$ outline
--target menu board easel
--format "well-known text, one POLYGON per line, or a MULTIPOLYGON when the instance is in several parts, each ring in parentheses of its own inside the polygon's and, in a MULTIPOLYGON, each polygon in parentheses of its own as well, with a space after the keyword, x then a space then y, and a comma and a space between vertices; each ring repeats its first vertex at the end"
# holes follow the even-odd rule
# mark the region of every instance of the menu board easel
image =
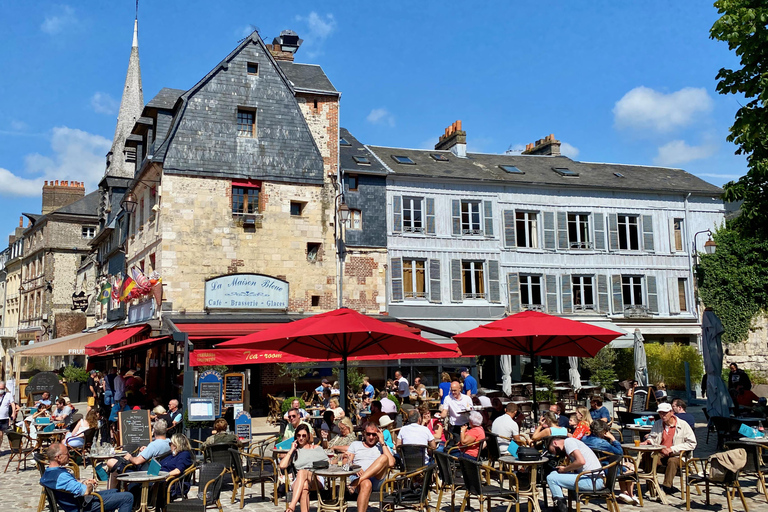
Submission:
POLYGON ((146 446, 151 442, 152 434, 150 419, 150 411, 146 410, 133 410, 129 411, 123 411, 118 413, 119 437, 119 441, 124 450, 131 452, 142 446, 146 446))
POLYGON ((224 375, 224 403, 226 404, 243 403, 245 384, 245 375, 242 373, 229 373, 224 375))

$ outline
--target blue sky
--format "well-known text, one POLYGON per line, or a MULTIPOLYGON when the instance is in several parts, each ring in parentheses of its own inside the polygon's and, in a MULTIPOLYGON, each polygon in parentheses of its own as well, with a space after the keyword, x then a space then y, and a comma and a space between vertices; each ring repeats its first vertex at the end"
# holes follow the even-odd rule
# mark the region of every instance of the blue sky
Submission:
MULTIPOLYGON (((268 44, 282 29, 293 29, 306 41, 297 54, 297 62, 320 64, 341 94, 341 124, 367 144, 429 148, 450 123, 460 118, 467 133, 469 151, 501 153, 554 133, 569 156, 585 161, 681 167, 718 186, 747 172, 745 159, 725 140, 740 98, 717 95, 715 76, 719 68, 739 65, 725 45, 707 38, 717 13, 708 2, 643 1, 459 2, 220 2, 186 1, 142 2, 139 12, 139 43, 145 103, 163 87, 188 89, 225 57, 254 26, 268 44)), ((61 2, 0 0, 0 152, 0 233, 4 237, 17 225, 20 212, 40 212, 42 180, 51 179, 84 181, 90 193, 104 172, 105 156, 110 147, 132 39, 134 4, 131 0, 61 2)))

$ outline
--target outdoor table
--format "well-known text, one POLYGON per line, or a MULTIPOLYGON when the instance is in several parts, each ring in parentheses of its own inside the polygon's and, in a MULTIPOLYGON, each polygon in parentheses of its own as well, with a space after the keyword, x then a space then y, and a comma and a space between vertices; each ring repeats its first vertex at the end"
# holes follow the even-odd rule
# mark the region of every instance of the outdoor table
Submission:
POLYGON ((151 476, 147 474, 147 471, 133 471, 116 476, 118 481, 126 484, 135 483, 141 483, 141 492, 140 505, 137 510, 140 512, 148 512, 148 501, 149 489, 154 482, 164 481, 168 476, 170 472, 160 471, 158 475, 151 476))
POLYGON ((312 474, 325 478, 331 493, 330 499, 324 499, 321 492, 318 492, 318 501, 317 512, 323 512, 327 511, 336 512, 346 512, 347 508, 347 501, 345 497, 346 482, 348 477, 354 475, 360 470, 360 466, 353 466, 358 469, 352 470, 345 470, 342 466, 332 465, 327 468, 314 470, 312 474), (338 491, 336 484, 338 480, 338 491))
POLYGON ((625 453, 634 451, 638 453, 635 459, 636 476, 640 480, 645 480, 649 490, 651 490, 659 496, 662 504, 667 505, 668 503, 666 495, 659 484, 657 477, 657 469, 659 461, 661 457, 661 450, 665 447, 660 445, 645 445, 635 446, 634 444, 626 443, 621 445, 625 453), (651 467, 649 471, 641 471, 640 464, 643 453, 650 453, 652 458, 651 467))
POLYGON ((93 479, 99 481, 96 471, 96 467, 98 462, 108 460, 112 458, 118 458, 125 457, 123 456, 129 452, 126 451, 116 451, 111 454, 96 455, 90 454, 86 455, 86 458, 91 460, 92 467, 93 471, 93 479))
POLYGON ((751 427, 757 427, 760 422, 766 422, 766 418, 758 417, 736 417, 735 419, 751 427))
POLYGON ((64 429, 56 429, 49 432, 43 432, 42 430, 38 430, 36 434, 37 438, 37 444, 35 448, 36 452, 42 450, 44 444, 49 445, 54 442, 59 441, 64 438, 65 434, 70 431, 64 429))
POLYGON ((642 439, 643 434, 647 434, 651 432, 653 426, 647 425, 641 425, 627 424, 624 428, 633 432, 633 439, 636 438, 642 439))
MULTIPOLYGON (((528 489, 518 489, 519 495, 527 497, 529 502, 532 502, 534 511, 541 512, 538 500, 539 498, 537 480, 536 482, 538 468, 549 461, 548 457, 533 461, 521 461, 510 455, 505 455, 498 459, 501 465, 509 465, 515 467, 526 467, 530 468, 530 483, 528 489)), ((542 491, 545 501, 545 506, 547 505, 546 498, 546 480, 542 479, 542 491)))
POLYGON ((768 437, 756 438, 743 437, 738 439, 741 442, 752 443, 757 444, 763 446, 768 446, 768 437))
MULTIPOLYGON (((517 404, 517 405, 533 403, 532 400, 520 400, 518 401, 511 401, 511 403, 517 404)), ((509 403, 508 401, 507 403, 509 403)))

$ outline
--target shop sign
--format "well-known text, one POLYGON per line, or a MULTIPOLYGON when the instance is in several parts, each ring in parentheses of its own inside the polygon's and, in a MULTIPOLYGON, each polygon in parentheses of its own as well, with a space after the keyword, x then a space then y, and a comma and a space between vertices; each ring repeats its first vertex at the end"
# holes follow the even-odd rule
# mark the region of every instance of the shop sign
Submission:
POLYGON ((286 310, 288 306, 288 282, 268 276, 257 274, 232 274, 209 279, 205 284, 205 309, 246 310, 286 310))
POLYGON ((138 304, 131 304, 128 308, 128 324, 141 323, 149 320, 153 318, 155 311, 155 304, 153 300, 146 300, 138 304))
POLYGON ((87 309, 90 295, 87 296, 84 291, 77 293, 73 293, 72 298, 72 310, 79 310, 85 312, 87 309))

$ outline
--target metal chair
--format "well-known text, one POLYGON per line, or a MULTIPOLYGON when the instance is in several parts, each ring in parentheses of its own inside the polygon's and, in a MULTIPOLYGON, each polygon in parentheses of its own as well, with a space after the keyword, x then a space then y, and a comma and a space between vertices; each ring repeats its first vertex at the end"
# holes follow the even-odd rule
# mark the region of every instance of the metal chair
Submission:
POLYGON ((495 467, 501 455, 500 449, 498 441, 498 435, 491 433, 486 433, 485 444, 487 451, 487 462, 490 467, 495 467))
POLYGON ((710 485, 722 487, 725 491, 728 508, 729 512, 733 512, 732 501, 737 491, 744 507, 745 512, 749 511, 748 507, 739 482, 740 471, 735 471, 726 470, 722 480, 715 480, 710 476, 709 471, 712 459, 704 459, 692 458, 687 461, 686 470, 689 476, 686 489, 684 489, 686 502, 686 510, 690 510, 690 485, 705 484, 706 504, 710 505, 710 485), (691 465, 695 469, 693 465, 698 462, 702 464, 703 472, 699 474, 690 471, 691 465))
POLYGON ((379 493, 380 512, 394 511, 398 508, 413 508, 420 511, 429 509, 429 494, 432 488, 435 465, 421 467, 416 471, 402 473, 382 482, 379 493))
POLYGON ((587 504, 590 500, 599 499, 605 499, 607 508, 609 512, 619 512, 618 504, 614 493, 619 467, 623 459, 623 455, 611 455, 606 458, 608 463, 599 469, 581 472, 577 475, 574 491, 569 492, 569 511, 571 508, 571 500, 575 498, 576 504, 576 511, 580 512, 582 499, 587 504), (592 490, 585 491, 579 489, 579 483, 582 478, 592 480, 592 490), (603 488, 598 490, 595 485, 601 480, 603 483, 603 488))
POLYGON ((737 441, 741 436, 739 430, 741 426, 741 422, 732 418, 718 416, 714 416, 710 418, 710 420, 718 436, 717 445, 717 450, 723 450, 725 442, 730 441, 737 441))
POLYGON ((455 466, 457 459, 442 452, 435 451, 434 456, 438 471, 438 495, 436 508, 439 512, 443 494, 446 489, 450 490, 451 494, 451 512, 455 511, 455 499, 456 491, 465 488, 463 477, 455 473, 455 466))
POLYGON ((21 462, 24 462, 24 468, 26 471, 26 461, 29 454, 35 451, 35 448, 31 446, 32 439, 25 434, 9 431, 6 434, 11 451, 11 453, 5 468, 4 473, 6 472, 11 462, 15 459, 17 460, 17 467, 16 472, 18 473, 20 468, 21 462))
POLYGON ((464 512, 466 506, 470 501, 472 496, 476 496, 480 503, 480 512, 483 512, 483 502, 487 500, 489 512, 491 511, 491 499, 499 499, 508 503, 507 512, 515 504, 515 511, 519 512, 519 506, 518 483, 516 475, 512 472, 493 468, 465 458, 460 458, 459 463, 466 487, 466 491, 460 512, 464 512), (500 482, 505 478, 509 480, 509 488, 492 485, 484 485, 481 471, 486 472, 486 481, 490 481, 491 474, 499 475, 500 482))
MULTIPOLYGON (((45 493, 51 512, 59 512, 59 508, 56 493, 67 494, 72 494, 67 491, 61 490, 55 490, 41 485, 45 493)), ((94 492, 89 495, 96 499, 98 499, 100 507, 99 508, 100 512, 104 512, 104 507, 102 499, 98 492, 94 492)), ((78 510, 81 511, 85 510, 84 497, 75 498, 78 504, 78 510)))
POLYGON ((232 459, 231 464, 233 487, 231 502, 234 504, 238 489, 240 490, 240 509, 244 507, 245 490, 246 486, 250 487, 255 483, 261 483, 261 497, 265 499, 265 482, 273 482, 274 486, 273 501, 277 504, 277 496, 276 473, 273 460, 256 454, 243 453, 234 448, 230 448, 229 453, 232 459), (243 465, 242 457, 246 457, 248 463, 245 469, 243 465))
POLYGON ((764 464, 762 455, 763 447, 755 443, 735 441, 725 443, 726 450, 739 449, 744 449, 747 456, 747 461, 740 473, 756 477, 756 489, 759 493, 762 487, 762 492, 768 502, 768 488, 766 485, 766 479, 765 475, 768 471, 768 466, 764 464))
POLYGON ((161 502, 156 504, 156 508, 162 510, 167 504, 172 502, 176 498, 180 497, 187 500, 188 493, 192 485, 196 472, 198 468, 193 461, 193 464, 178 476, 174 477, 169 477, 165 482, 165 496, 158 495, 156 499, 161 502))
POLYGON ((424 467, 427 447, 420 445, 409 445, 406 444, 398 446, 397 450, 405 473, 415 472, 424 467))
POLYGON ((94 427, 86 430, 83 434, 83 438, 84 442, 82 447, 71 447, 65 439, 64 443, 68 448, 71 456, 73 454, 78 456, 82 461, 84 468, 87 464, 87 460, 86 456, 90 451, 93 441, 93 440, 99 429, 94 427))
POLYGON ((237 449, 237 445, 234 443, 217 443, 206 446, 204 450, 204 461, 210 463, 220 463, 224 465, 225 469, 229 474, 232 470, 232 459, 229 450, 234 448, 237 449))
POLYGON ((203 512, 208 509, 214 507, 222 512, 222 506, 220 500, 224 474, 226 473, 225 465, 218 463, 208 463, 201 466, 199 477, 199 489, 198 496, 194 498, 190 498, 171 502, 166 505, 166 512, 203 512))

